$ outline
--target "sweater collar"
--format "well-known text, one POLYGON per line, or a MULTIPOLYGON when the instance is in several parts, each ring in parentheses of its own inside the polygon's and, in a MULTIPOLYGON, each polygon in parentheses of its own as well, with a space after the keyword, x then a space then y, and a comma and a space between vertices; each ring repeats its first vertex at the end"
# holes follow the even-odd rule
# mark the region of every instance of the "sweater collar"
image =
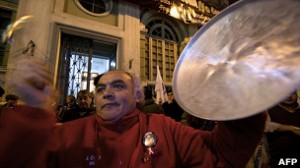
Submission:
POLYGON ((121 126, 123 128, 128 128, 137 123, 139 119, 139 115, 140 111, 137 109, 134 110, 134 111, 122 117, 117 121, 106 121, 102 119, 99 115, 96 115, 96 119, 98 124, 101 126, 109 128, 116 128, 121 126))

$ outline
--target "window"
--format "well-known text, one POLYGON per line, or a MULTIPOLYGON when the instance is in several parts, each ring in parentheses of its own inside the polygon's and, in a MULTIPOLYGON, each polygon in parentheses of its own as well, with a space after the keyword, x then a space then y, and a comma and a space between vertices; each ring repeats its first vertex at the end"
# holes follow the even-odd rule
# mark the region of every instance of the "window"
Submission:
MULTIPOLYGON (((1 35, 3 35, 4 30, 5 31, 7 27, 11 22, 11 20, 13 13, 12 11, 7 10, 0 8, 0 31, 1 35)), ((7 58, 9 54, 9 49, 10 49, 8 44, 3 44, 1 41, 0 46, 0 66, 5 65, 6 65, 7 61, 7 58)), ((1 37, 2 40, 2 36, 1 37)))
POLYGON ((89 71, 88 65, 89 57, 88 55, 82 55, 74 51, 70 58, 69 65, 70 69, 69 74, 68 84, 69 83, 68 91, 68 95, 72 94, 75 95, 80 90, 86 90, 88 87, 91 93, 94 90, 93 79, 94 78, 98 75, 103 73, 109 70, 110 69, 109 64, 109 59, 104 57, 100 57, 95 55, 92 57, 91 64, 91 70, 89 71), (89 78, 88 76, 89 72, 91 75, 89 78), (89 87, 87 86, 89 83, 89 87))
POLYGON ((105 16, 109 14, 111 12, 113 4, 112 0, 74 0, 78 7, 85 12, 93 16, 105 16))
POLYGON ((153 20, 146 25, 146 27, 148 30, 148 34, 152 36, 169 40, 178 42, 178 38, 176 34, 173 32, 175 32, 171 25, 166 22, 162 20, 154 19, 156 20, 153 20))
POLYGON ((151 20, 146 26, 148 31, 146 37, 145 43, 144 54, 141 54, 141 80, 156 81, 156 66, 158 65, 160 68, 161 75, 165 83, 166 82, 172 82, 173 74, 175 67, 176 62, 178 58, 178 38, 171 26, 166 22, 162 20, 151 20))

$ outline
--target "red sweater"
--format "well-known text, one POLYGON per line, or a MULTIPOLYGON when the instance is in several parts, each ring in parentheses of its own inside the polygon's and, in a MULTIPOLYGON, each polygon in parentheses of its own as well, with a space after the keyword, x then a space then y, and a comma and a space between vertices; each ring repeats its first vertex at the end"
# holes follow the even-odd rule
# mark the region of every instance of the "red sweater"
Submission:
POLYGON ((41 168, 45 167, 47 148, 49 140, 52 134, 51 129, 52 131, 55 123, 54 115, 49 111, 42 111, 41 109, 24 106, 16 106, 13 108, 7 108, 0 112, 0 168, 41 168))
MULTIPOLYGON (((47 144, 49 149, 47 153, 49 167, 61 168, 102 167, 198 167, 208 168, 225 167, 234 167, 241 168, 247 163, 261 137, 263 131, 265 119, 265 115, 259 115, 245 119, 220 123, 213 132, 205 132, 191 128, 162 115, 153 114, 147 115, 137 110, 124 117, 119 122, 104 121, 96 115, 66 123, 56 127, 53 133, 50 127, 48 131, 41 131, 48 136, 54 134, 47 144), (146 155, 146 149, 141 142, 144 135, 147 131, 152 131, 157 135, 158 139, 157 143, 154 147, 155 155, 145 162, 142 160, 146 155)), ((29 149, 36 144, 29 139, 38 139, 41 135, 40 127, 32 128, 34 132, 30 132, 30 138, 25 137, 27 143, 12 150, 6 150, 6 152, 16 153, 16 152, 29 149)), ((28 124, 37 120, 33 117, 24 118, 24 125, 21 127, 17 125, 10 125, 16 128, 10 137, 6 135, 4 139, 24 140, 19 134, 28 124)), ((27 162, 20 162, 12 158, 7 158, 4 160, 0 157, 0 164, 13 161, 22 166, 26 164, 31 165, 36 163, 35 167, 41 167, 45 166, 44 158, 37 157, 27 162), (42 161, 32 163, 32 161, 42 159, 42 161)), ((43 147, 39 150, 30 151, 34 157, 36 153, 46 155, 43 147)), ((49 125, 49 118, 40 123, 42 125, 49 125)), ((15 113, 29 111, 26 107, 24 110, 15 111, 15 113)), ((3 144, 1 139, 1 145, 0 156, 4 154, 2 150, 3 144)), ((5 141, 8 147, 14 145, 5 141)), ((38 109, 31 109, 35 114, 38 109)))

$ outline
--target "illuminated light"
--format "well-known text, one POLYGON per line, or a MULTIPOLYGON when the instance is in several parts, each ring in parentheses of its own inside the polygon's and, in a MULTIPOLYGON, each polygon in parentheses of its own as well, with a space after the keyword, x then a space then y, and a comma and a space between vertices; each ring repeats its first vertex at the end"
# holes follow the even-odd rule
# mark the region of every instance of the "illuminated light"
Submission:
POLYGON ((113 61, 110 63, 111 67, 115 67, 116 64, 115 61, 113 61))
POLYGON ((174 5, 172 5, 170 11, 170 15, 175 18, 180 19, 180 15, 178 11, 176 6, 174 5))

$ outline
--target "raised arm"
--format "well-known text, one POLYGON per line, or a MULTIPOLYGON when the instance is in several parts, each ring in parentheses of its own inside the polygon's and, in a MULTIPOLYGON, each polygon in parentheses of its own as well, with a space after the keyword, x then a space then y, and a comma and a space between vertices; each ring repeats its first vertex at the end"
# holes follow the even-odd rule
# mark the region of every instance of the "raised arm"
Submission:
POLYGON ((266 117, 266 113, 262 113, 257 115, 243 119, 232 121, 220 122, 215 131, 215 136, 213 142, 216 148, 216 152, 221 161, 226 165, 224 166, 228 167, 237 168, 244 167, 250 158, 253 154, 260 140, 261 140, 264 129, 266 117))
POLYGON ((168 159, 163 159, 164 162, 171 167, 194 167, 217 168, 215 167, 244 168, 248 161, 253 154, 262 137, 266 117, 265 113, 261 113, 254 116, 242 119, 229 121, 219 121, 214 130, 210 131, 196 130, 190 127, 177 122, 165 116, 161 122, 159 116, 149 121, 155 123, 149 126, 149 130, 153 131, 157 136, 159 138, 157 146, 154 147, 158 152, 162 150, 163 156, 168 156, 168 159))
POLYGON ((6 167, 44 167, 46 154, 46 146, 51 136, 51 130, 53 129, 55 122, 54 114, 50 107, 53 102, 52 93, 51 77, 44 65, 40 63, 31 61, 23 61, 18 63, 14 72, 8 80, 9 86, 25 103, 25 104, 1 111, 0 130, 0 165, 6 167))

